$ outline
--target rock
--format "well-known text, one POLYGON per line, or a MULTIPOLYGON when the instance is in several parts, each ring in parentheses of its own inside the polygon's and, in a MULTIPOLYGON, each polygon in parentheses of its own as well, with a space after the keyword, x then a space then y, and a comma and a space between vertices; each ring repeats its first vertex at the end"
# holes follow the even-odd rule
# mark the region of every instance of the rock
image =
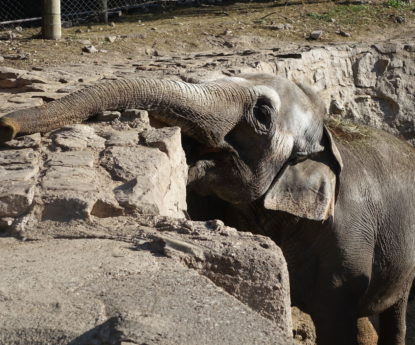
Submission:
POLYGON ((106 41, 112 43, 116 41, 117 37, 118 36, 106 36, 105 39, 106 41))
POLYGON ((329 110, 330 114, 334 114, 338 115, 343 114, 345 109, 343 105, 340 104, 338 100, 333 99, 330 105, 330 109, 329 110))
POLYGON ((264 27, 273 30, 289 30, 293 29, 293 27, 292 25, 287 23, 287 24, 280 23, 280 24, 265 25, 264 27))
POLYGON ((18 79, 18 78, 28 72, 25 71, 9 67, 2 66, 1 68, 0 66, 0 80, 9 79, 18 79))
POLYGON ((0 231, 9 230, 12 225, 14 221, 14 218, 10 217, 2 217, 4 218, 0 218, 0 231))
POLYGON ((109 26, 114 27, 117 25, 113 22, 111 22, 110 21, 109 26))
POLYGON ((149 56, 160 56, 158 51, 152 48, 146 48, 145 50, 145 54, 149 56))
POLYGON ((122 116, 124 119, 131 120, 138 119, 144 123, 145 124, 149 124, 149 120, 148 113, 146 110, 132 109, 127 109, 123 111, 122 116))
POLYGON ((312 32, 309 34, 309 39, 316 40, 320 39, 323 34, 323 31, 321 30, 317 30, 312 32))
POLYGON ((415 44, 406 44, 405 46, 404 44, 404 49, 409 52, 415 52, 415 44))
POLYGON ((351 37, 351 34, 347 32, 340 30, 335 32, 337 33, 337 34, 344 37, 351 37))
MULTIPOLYGON (((90 192, 97 191, 96 175, 93 170, 80 166, 75 167, 66 165, 58 165, 58 163, 47 170, 45 175, 42 180, 42 188, 45 190, 59 190, 57 191, 68 190, 78 192, 90 192)), ((65 161, 69 161, 67 157, 65 161)))
MULTIPOLYGON (((119 147, 115 146, 109 148, 104 151, 101 163, 110 173, 114 178, 126 182, 115 189, 115 197, 122 206, 132 212, 138 212, 142 214, 153 214, 166 215, 176 217, 183 217, 183 211, 186 210, 185 191, 185 185, 187 177, 187 167, 185 163, 179 155, 173 155, 174 148, 169 148, 172 153, 172 157, 156 148, 134 147, 119 147)), ((180 144, 178 150, 182 150, 180 144)))
POLYGON ((401 15, 398 15, 394 17, 394 21, 399 24, 403 24, 406 23, 406 17, 401 15))
POLYGON ((70 93, 75 91, 79 89, 80 87, 75 85, 72 85, 68 86, 61 88, 56 91, 58 93, 70 93))
POLYGON ((134 146, 138 145, 139 141, 139 134, 137 130, 130 130, 128 131, 118 131, 111 133, 109 137, 105 143, 106 146, 134 146))
POLYGON ((96 119, 99 121, 111 121, 117 119, 118 119, 121 117, 121 113, 118 111, 104 111, 104 112, 97 114, 96 119))
POLYGON ((29 181, 20 182, 16 182, 18 181, 10 183, 2 183, 0 186, 0 217, 14 217, 19 216, 27 212, 33 201, 34 195, 34 186, 33 182, 29 181))
POLYGON ((375 44, 374 47, 379 53, 386 54, 396 53, 398 48, 398 45, 395 43, 385 43, 383 44, 375 44))
POLYGON ((46 166, 76 167, 83 167, 88 168, 86 167, 92 168, 94 163, 94 157, 92 153, 88 151, 72 151, 68 152, 53 152, 49 153, 46 162, 46 166))
POLYGON ((65 150, 80 150, 84 149, 88 147, 95 148, 104 148, 105 139, 96 135, 94 129, 86 125, 76 124, 78 125, 66 126, 53 132, 49 135, 51 135, 54 145, 58 146, 65 150))
POLYGON ((35 133, 35 134, 17 137, 13 140, 7 142, 7 146, 13 148, 36 148, 40 146, 41 142, 41 137, 39 133, 35 133))
POLYGON ((86 46, 82 48, 82 51, 88 53, 97 53, 98 51, 98 49, 91 45, 90 46, 86 46))
MULTIPOLYGON (((177 345, 182 344, 195 345, 212 344, 235 345, 243 344, 280 345, 291 345, 292 341, 286 330, 287 324, 283 322, 280 327, 276 322, 265 315, 272 304, 281 319, 285 314, 285 304, 289 305, 288 288, 288 277, 282 254, 274 244, 265 238, 223 229, 224 236, 202 224, 194 226, 193 236, 180 234, 180 224, 177 230, 171 229, 160 234, 154 229, 138 227, 134 222, 129 225, 110 221, 109 227, 129 238, 133 233, 136 238, 133 243, 102 239, 76 239, 44 240, 36 242, 17 242, 12 239, 0 238, 2 261, 7 263, 2 271, 0 307, 0 343, 9 344, 93 344, 97 343, 116 344, 144 344, 177 345), (267 301, 257 301, 259 291, 269 291, 275 294, 267 301), (271 247, 267 250, 260 245, 265 240, 271 247), (26 311, 29 304, 31 311, 30 316, 26 311), (250 304, 243 301, 251 296, 250 304), (235 264, 239 268, 229 271, 235 264), (193 254, 200 253, 200 259, 193 254), (232 295, 227 290, 233 290, 232 295)), ((94 221, 93 231, 106 231, 106 227, 94 221)), ((65 234, 70 235, 74 228, 68 223, 65 234)), ((78 225, 78 231, 88 231, 88 226, 78 225)), ((56 228, 53 223, 43 222, 51 229, 56 228)))
POLYGON ((12 150, 0 151, 0 166, 6 166, 16 164, 30 164, 34 165, 38 163, 39 155, 37 152, 31 149, 24 149, 20 150, 12 150))
POLYGON ((10 31, 8 31, 0 35, 0 40, 12 40, 23 37, 21 36, 23 35, 10 31))
POLYGON ((308 314, 304 313, 296 307, 292 307, 293 334, 296 344, 301 345, 316 345, 316 333, 315 329, 314 324, 311 318, 308 314))
POLYGON ((86 39, 79 39, 75 41, 85 46, 91 46, 92 44, 90 40, 86 39))
POLYGON ((20 32, 24 31, 22 30, 24 29, 20 26, 16 26, 15 29, 15 31, 20 32))
POLYGON ((371 53, 367 53, 363 55, 363 56, 356 60, 355 64, 353 65, 354 79, 355 85, 358 87, 371 87, 375 86, 376 80, 374 77, 375 73, 373 69, 375 62, 375 58, 371 53))
POLYGON ((0 63, 5 61, 4 57, 0 55, 0 63))
POLYGON ((0 217, 15 217, 25 214, 29 209, 33 201, 34 195, 34 188, 36 183, 35 179, 39 170, 39 154, 32 149, 28 149, 0 151, 0 217))

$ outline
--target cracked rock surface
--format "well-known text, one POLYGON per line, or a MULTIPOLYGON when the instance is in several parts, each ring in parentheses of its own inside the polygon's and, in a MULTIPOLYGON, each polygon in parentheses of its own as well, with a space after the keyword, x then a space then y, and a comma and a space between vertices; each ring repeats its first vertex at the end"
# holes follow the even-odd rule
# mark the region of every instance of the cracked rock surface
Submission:
POLYGON ((2 279, 0 283, 0 344, 124 344, 235 344, 290 344, 291 325, 288 280, 285 262, 279 249, 271 240, 225 227, 220 221, 198 222, 158 217, 136 219, 128 217, 102 219, 86 224, 81 221, 72 221, 63 226, 60 222, 43 221, 32 230, 39 241, 20 242, 11 238, 5 238, 0 241, 2 279))

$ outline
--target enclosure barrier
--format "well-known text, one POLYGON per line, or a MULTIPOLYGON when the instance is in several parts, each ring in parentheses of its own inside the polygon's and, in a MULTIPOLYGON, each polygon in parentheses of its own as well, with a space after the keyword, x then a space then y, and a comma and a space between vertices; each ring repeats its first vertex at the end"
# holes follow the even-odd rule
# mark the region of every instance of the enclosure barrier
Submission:
MULTIPOLYGON (((60 0, 61 16, 63 26, 70 26, 76 24, 88 23, 96 21, 107 22, 109 14, 117 14, 123 10, 141 8, 146 12, 149 7, 159 6, 187 4, 189 5, 204 2, 208 3, 221 0, 60 0)), ((0 0, 0 29, 5 28, 22 25, 22 23, 40 26, 42 18, 42 8, 45 8, 45 3, 49 3, 51 0, 0 0)))

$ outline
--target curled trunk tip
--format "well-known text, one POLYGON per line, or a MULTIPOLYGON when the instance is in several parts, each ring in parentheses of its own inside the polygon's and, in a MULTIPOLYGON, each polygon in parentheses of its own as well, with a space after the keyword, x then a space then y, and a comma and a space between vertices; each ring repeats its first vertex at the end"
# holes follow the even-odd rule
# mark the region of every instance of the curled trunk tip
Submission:
POLYGON ((11 118, 3 117, 5 118, 0 118, 0 143, 3 143, 11 140, 15 138, 17 134, 20 130, 20 126, 19 126, 18 122, 11 118))

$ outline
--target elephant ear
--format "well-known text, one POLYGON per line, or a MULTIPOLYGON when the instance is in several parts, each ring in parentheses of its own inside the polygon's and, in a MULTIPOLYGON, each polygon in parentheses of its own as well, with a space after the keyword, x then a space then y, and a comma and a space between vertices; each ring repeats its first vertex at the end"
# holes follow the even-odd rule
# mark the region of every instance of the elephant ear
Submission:
POLYGON ((315 157, 311 157, 293 165, 288 165, 272 185, 265 196, 264 205, 266 209, 273 210, 284 211, 300 217, 318 221, 323 221, 334 215, 334 207, 335 201, 338 191, 340 173, 343 165, 340 154, 334 143, 331 135, 327 128, 324 128, 324 143, 325 149, 322 153, 315 157))

